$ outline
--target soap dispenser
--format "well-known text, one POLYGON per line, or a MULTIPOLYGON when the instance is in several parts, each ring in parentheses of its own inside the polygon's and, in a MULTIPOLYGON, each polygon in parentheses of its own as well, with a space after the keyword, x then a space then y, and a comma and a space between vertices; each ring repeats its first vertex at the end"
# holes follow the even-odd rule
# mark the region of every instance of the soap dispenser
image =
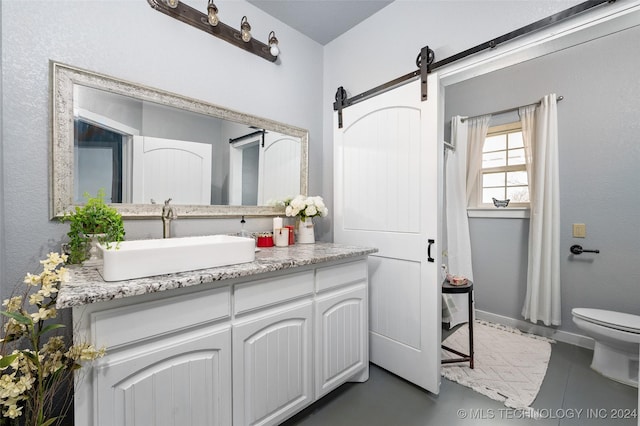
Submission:
POLYGON ((246 230, 245 230, 244 226, 246 222, 244 216, 242 216, 241 219, 240 224, 241 222, 241 229, 238 236, 248 238, 252 238, 252 235, 246 230))

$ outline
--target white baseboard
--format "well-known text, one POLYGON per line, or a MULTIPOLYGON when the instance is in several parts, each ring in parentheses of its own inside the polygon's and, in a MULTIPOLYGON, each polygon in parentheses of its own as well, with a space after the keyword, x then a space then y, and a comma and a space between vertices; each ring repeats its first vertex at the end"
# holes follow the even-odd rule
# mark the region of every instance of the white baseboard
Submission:
POLYGON ((522 320, 512 318, 475 309, 475 318, 516 328, 524 332, 546 337, 555 340, 593 350, 594 346, 594 340, 589 337, 544 326, 535 324, 522 320))

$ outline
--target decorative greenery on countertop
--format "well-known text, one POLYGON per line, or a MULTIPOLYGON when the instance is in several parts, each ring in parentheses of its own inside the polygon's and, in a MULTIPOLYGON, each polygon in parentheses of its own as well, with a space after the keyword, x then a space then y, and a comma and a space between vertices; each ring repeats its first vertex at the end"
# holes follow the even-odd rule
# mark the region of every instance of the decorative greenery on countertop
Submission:
POLYGON ((95 197, 91 197, 90 194, 85 192, 84 195, 87 201, 83 206, 76 206, 74 211, 66 214, 61 220, 70 222, 70 229, 67 234, 70 239, 69 246, 69 263, 80 263, 87 258, 87 248, 91 235, 98 235, 98 242, 105 244, 109 247, 110 243, 123 241, 125 234, 124 225, 121 214, 114 208, 108 205, 104 201, 105 194, 104 190, 100 189, 95 197))
POLYGON ((43 266, 43 272, 37 275, 28 273, 24 279, 25 288, 22 294, 3 300, 2 321, 2 339, 0 339, 0 425, 22 424, 32 426, 46 426, 63 423, 66 412, 70 406, 73 386, 73 372, 81 367, 81 361, 95 360, 105 354, 104 348, 98 349, 87 343, 66 344, 63 336, 52 333, 65 325, 50 321, 58 316, 55 308, 58 291, 62 282, 66 281, 67 271, 64 265, 68 256, 50 252, 46 260, 39 261, 43 266), (57 405, 59 416, 52 417, 57 405), (28 305, 32 306, 30 313, 28 305))

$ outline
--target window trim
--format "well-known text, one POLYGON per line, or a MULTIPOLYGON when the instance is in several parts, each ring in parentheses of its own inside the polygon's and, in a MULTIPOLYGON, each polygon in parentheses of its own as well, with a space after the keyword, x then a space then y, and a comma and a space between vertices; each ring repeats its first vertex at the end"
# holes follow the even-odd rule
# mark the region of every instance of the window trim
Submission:
POLYGON ((528 219, 530 216, 530 208, 526 207, 500 208, 501 209, 495 208, 467 208, 467 216, 470 218, 495 218, 499 219, 503 218, 514 219, 528 219))
MULTIPOLYGON (((467 210, 480 211, 494 211, 524 210, 528 210, 530 206, 529 202, 524 203, 510 202, 508 207, 499 209, 488 203, 483 203, 482 196, 482 183, 484 171, 526 171, 526 165, 518 165, 514 166, 505 166, 486 169, 480 168, 478 173, 475 193, 472 199, 475 200, 475 205, 469 205, 467 210)), ((513 122, 489 127, 487 134, 485 138, 498 135, 512 133, 516 131, 522 131, 522 125, 520 121, 513 122)), ((496 215, 485 215, 484 217, 493 217, 496 215)))

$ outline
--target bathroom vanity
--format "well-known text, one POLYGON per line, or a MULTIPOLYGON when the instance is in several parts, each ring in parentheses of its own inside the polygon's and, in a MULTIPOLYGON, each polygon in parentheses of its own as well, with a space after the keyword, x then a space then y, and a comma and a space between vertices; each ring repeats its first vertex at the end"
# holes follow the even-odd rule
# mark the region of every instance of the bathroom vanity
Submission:
POLYGON ((60 291, 57 308, 72 308, 75 339, 106 347, 106 356, 79 371, 75 388, 75 424, 110 425, 143 425, 156 424, 195 425, 257 425, 278 424, 347 381, 365 381, 368 377, 368 285, 367 256, 378 250, 328 243, 266 248, 256 253, 254 262, 117 282, 104 282, 95 266, 71 269, 70 280, 60 291))

